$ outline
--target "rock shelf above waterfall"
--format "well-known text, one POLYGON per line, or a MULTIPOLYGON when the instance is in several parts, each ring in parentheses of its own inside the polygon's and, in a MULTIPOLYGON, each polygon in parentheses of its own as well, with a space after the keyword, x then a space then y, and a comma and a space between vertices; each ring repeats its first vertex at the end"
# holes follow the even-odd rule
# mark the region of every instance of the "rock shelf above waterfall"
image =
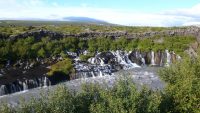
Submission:
POLYGON ((34 31, 30 31, 26 32, 16 35, 7 35, 0 33, 0 39, 3 39, 16 40, 20 38, 25 38, 33 36, 34 37, 39 40, 43 37, 49 36, 50 37, 53 39, 58 39, 66 37, 72 37, 88 39, 92 38, 101 37, 103 36, 108 37, 117 38, 123 36, 129 39, 140 38, 146 38, 155 36, 159 35, 157 36, 180 36, 191 35, 196 37, 199 38, 199 36, 200 28, 192 26, 193 27, 177 28, 179 29, 170 30, 158 31, 154 31, 139 33, 132 33, 116 31, 112 32, 84 32, 76 34, 64 34, 64 33, 47 30, 42 29, 34 31))

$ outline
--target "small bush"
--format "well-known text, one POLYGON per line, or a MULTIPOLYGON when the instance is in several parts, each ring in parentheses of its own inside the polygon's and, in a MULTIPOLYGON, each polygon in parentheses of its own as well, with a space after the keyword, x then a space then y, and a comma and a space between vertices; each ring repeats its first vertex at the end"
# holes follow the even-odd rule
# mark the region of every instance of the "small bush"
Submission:
POLYGON ((79 56, 81 61, 86 61, 84 62, 88 61, 88 59, 94 56, 93 54, 89 54, 85 55, 81 55, 79 56))
POLYGON ((68 58, 65 58, 65 59, 56 63, 51 66, 51 70, 47 73, 50 77, 51 76, 56 72, 60 72, 65 74, 68 75, 73 72, 73 69, 72 60, 68 58))

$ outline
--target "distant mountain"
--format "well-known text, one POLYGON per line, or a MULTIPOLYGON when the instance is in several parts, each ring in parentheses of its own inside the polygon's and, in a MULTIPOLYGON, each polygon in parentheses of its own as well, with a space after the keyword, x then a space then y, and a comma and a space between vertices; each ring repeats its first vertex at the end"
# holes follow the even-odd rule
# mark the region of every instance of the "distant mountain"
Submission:
POLYGON ((75 22, 85 23, 89 23, 102 24, 109 24, 109 23, 105 21, 92 18, 86 17, 64 17, 63 19, 64 21, 75 22))

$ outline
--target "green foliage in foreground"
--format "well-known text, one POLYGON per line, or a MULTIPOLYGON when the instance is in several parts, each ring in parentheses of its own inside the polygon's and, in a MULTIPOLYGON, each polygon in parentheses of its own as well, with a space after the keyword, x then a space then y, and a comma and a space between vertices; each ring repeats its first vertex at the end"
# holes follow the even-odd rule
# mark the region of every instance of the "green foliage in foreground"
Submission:
POLYGON ((198 58, 194 59, 187 59, 179 63, 168 68, 166 68, 160 72, 161 77, 168 83, 168 87, 166 87, 165 92, 165 93, 162 97, 163 99, 162 108, 161 108, 163 112, 173 112, 178 113, 176 112, 185 113, 200 113, 200 58, 198 55, 198 58))
POLYGON ((102 86, 92 84, 86 85, 83 86, 83 90, 81 92, 77 93, 73 93, 64 86, 62 86, 58 87, 55 91, 50 93, 50 94, 44 96, 40 99, 34 100, 28 103, 22 103, 20 107, 16 107, 12 109, 5 106, 1 107, 0 112, 3 113, 7 112, 8 113, 91 113, 127 113, 127 112, 131 113, 138 112, 136 113, 141 113, 148 112, 157 113, 160 111, 158 107, 160 103, 160 95, 156 92, 149 90, 145 89, 145 88, 140 91, 137 90, 135 86, 131 81, 125 80, 123 81, 119 81, 114 87, 102 86))
POLYGON ((56 63, 51 66, 51 68, 50 72, 46 73, 50 76, 51 76, 55 73, 62 73, 66 75, 68 75, 73 72, 73 67, 71 59, 67 58, 65 58, 65 59, 56 63))

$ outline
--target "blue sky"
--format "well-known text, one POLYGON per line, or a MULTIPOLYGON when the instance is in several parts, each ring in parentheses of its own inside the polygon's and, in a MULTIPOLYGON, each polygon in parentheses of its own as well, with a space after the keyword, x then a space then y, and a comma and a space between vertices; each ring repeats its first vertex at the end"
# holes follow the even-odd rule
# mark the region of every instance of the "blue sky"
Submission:
POLYGON ((68 7, 85 5, 93 7, 104 8, 125 9, 123 10, 138 10, 148 12, 153 12, 157 11, 173 9, 180 8, 189 8, 199 3, 200 3, 200 0, 46 0, 46 4, 52 5, 51 4, 56 2, 59 5, 68 7))
POLYGON ((38 19, 59 20, 63 20, 64 17, 73 16, 81 16, 104 20, 112 23, 124 25, 139 26, 179 26, 196 24, 200 24, 200 0, 0 0, 0 19, 38 19))

